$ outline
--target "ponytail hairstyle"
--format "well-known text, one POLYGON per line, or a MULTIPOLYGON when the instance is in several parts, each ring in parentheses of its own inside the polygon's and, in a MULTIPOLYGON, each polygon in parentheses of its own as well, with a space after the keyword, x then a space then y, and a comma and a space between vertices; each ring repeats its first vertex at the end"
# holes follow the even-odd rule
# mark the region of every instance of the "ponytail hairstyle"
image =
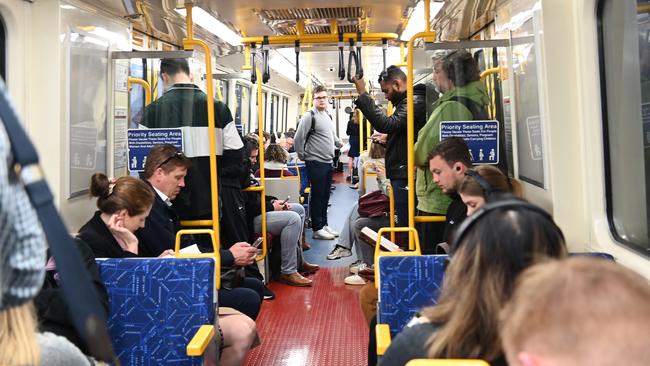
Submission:
POLYGON ((472 172, 468 172, 459 186, 458 193, 470 196, 479 196, 484 197, 487 201, 490 195, 497 192, 502 193, 510 193, 519 198, 523 198, 523 190, 521 184, 518 180, 509 177, 497 168, 491 165, 480 165, 473 168, 472 172))
POLYGON ((97 206, 102 213, 113 214, 125 208, 130 216, 134 216, 144 213, 153 205, 155 197, 153 191, 144 181, 130 176, 126 176, 118 178, 112 183, 107 176, 101 173, 96 173, 91 177, 90 194, 94 197, 98 197, 97 202, 97 206))

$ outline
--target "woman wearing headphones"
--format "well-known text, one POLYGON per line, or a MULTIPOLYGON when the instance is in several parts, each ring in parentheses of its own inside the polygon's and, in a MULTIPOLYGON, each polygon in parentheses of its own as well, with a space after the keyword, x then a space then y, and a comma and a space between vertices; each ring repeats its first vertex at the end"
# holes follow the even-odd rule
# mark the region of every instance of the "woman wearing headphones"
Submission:
POLYGON ((437 305, 425 309, 394 340, 378 365, 405 365, 410 359, 429 358, 472 358, 483 359, 493 365, 506 365, 498 331, 498 313, 511 296, 516 276, 529 266, 547 259, 565 257, 567 252, 562 233, 548 214, 538 207, 510 196, 488 203, 465 220, 456 232, 453 245, 457 249, 447 269, 437 305))
POLYGON ((503 174, 501 170, 494 166, 490 165, 479 165, 470 170, 466 171, 466 175, 458 188, 458 192, 462 200, 467 207, 467 216, 470 216, 487 202, 490 202, 493 194, 511 193, 519 198, 523 198, 523 190, 520 182, 503 174))

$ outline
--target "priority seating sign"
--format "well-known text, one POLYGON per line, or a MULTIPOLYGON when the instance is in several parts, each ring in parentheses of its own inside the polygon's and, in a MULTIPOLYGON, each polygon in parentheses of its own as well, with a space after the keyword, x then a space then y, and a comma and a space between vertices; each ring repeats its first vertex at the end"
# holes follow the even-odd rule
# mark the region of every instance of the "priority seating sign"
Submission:
POLYGON ((144 171, 144 167, 146 162, 146 158, 152 148, 157 145, 168 144, 175 146, 178 151, 183 151, 183 135, 181 129, 177 128, 171 129, 128 129, 128 163, 129 171, 134 172, 139 172, 144 171))
POLYGON ((444 121, 440 123, 440 137, 441 141, 450 137, 462 137, 468 147, 473 164, 499 164, 499 122, 495 120, 482 120, 480 121, 444 121))

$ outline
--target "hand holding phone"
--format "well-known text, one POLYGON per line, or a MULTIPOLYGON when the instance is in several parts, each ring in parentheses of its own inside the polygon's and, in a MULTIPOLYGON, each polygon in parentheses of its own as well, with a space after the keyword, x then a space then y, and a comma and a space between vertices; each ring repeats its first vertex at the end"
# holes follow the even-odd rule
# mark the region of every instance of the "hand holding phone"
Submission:
POLYGON ((255 241, 252 245, 253 247, 258 248, 259 248, 259 247, 262 243, 264 238, 260 237, 255 240, 255 241))

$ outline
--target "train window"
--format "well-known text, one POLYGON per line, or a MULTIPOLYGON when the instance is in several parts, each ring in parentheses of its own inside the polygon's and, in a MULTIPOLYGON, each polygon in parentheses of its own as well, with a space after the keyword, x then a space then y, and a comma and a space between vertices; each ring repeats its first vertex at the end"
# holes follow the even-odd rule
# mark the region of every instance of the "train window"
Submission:
POLYGON ((288 99, 287 97, 283 97, 283 111, 282 115, 283 125, 283 132, 286 132, 288 129, 288 99))
POLYGON ((276 125, 276 121, 278 120, 277 115, 278 117, 279 96, 275 94, 273 94, 271 100, 270 112, 271 112, 270 128, 269 132, 274 133, 278 129, 276 125))
POLYGON ((599 46, 604 143, 607 211, 611 232, 617 241, 646 255, 650 255, 650 240, 648 235, 650 199, 650 3, 644 1, 624 0, 601 0, 598 5, 599 46))
MULTIPOLYGON (((235 104, 235 122, 237 126, 250 125, 250 87, 237 83, 235 89, 235 104)), ((227 83, 223 82, 222 81, 222 85, 227 83)))
POLYGON ((264 116, 264 124, 263 122, 264 131, 268 131, 268 125, 267 121, 268 121, 267 115, 268 105, 268 92, 264 92, 263 102, 264 116))

